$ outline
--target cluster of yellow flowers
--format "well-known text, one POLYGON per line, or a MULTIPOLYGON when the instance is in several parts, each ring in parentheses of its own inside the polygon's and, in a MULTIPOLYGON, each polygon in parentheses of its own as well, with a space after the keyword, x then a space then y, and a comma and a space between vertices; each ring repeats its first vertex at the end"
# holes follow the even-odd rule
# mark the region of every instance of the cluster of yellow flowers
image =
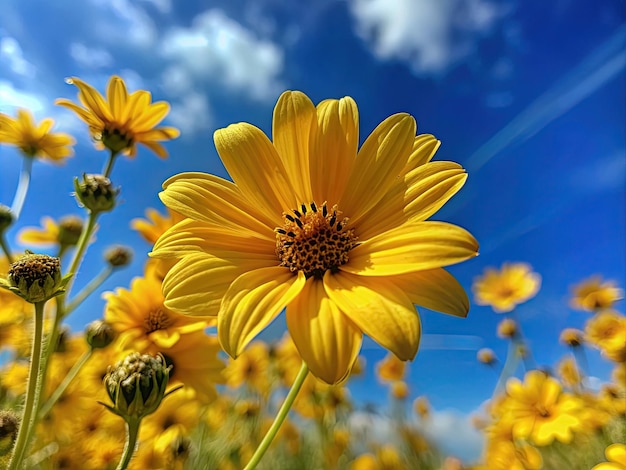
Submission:
MULTIPOLYGON (((443 267, 475 257, 479 245, 469 232, 455 225, 429 220, 464 184, 467 174, 459 164, 432 160, 440 142, 431 135, 415 135, 416 123, 410 115, 396 114, 382 122, 359 148, 358 108, 350 97, 314 104, 301 92, 285 92, 279 99, 273 115, 273 142, 252 124, 236 123, 215 133, 216 148, 233 182, 202 173, 187 173, 168 178, 160 195, 167 208, 166 216, 152 208, 131 223, 153 249, 142 274, 127 287, 103 294, 106 304, 101 318, 88 325, 84 334, 71 333, 65 325, 68 316, 116 270, 129 264, 132 253, 122 245, 106 250, 103 271, 72 296, 73 282, 103 213, 115 210, 119 190, 110 180, 118 155, 135 156, 140 143, 160 157, 168 156, 161 142, 178 137, 177 129, 158 126, 170 110, 167 103, 155 102, 146 90, 129 93, 121 77, 111 77, 105 96, 77 77, 67 81, 77 87, 80 105, 65 99, 56 100, 85 122, 98 149, 110 152, 102 172, 73 179, 76 198, 85 216, 43 217, 41 227, 23 227, 17 235, 22 244, 56 250, 54 255, 12 252, 5 233, 20 217, 34 158, 59 163, 73 154, 74 137, 53 131, 51 118, 36 124, 28 111, 19 109, 16 119, 0 113, 0 143, 16 146, 25 162, 12 207, 0 206, 0 358, 0 465, 9 469, 226 469, 253 468, 406 469, 462 469, 459 459, 444 457, 422 431, 433 417, 427 397, 413 397, 407 379, 407 361, 416 357, 422 329, 415 305, 464 318, 470 302, 463 288, 443 267), (376 367, 379 380, 390 387, 385 440, 364 422, 376 415, 355 409, 348 387, 366 368, 359 355, 364 334, 390 352, 376 367), (288 333, 271 345, 256 337, 285 309, 288 333)), ((626 324, 623 315, 611 310, 622 291, 596 277, 576 289, 574 306, 594 312, 583 331, 565 330, 562 339, 575 355, 559 365, 560 380, 533 367, 530 350, 512 310, 538 292, 542 280, 527 264, 508 264, 500 271, 491 268, 473 285, 476 302, 508 315, 497 330, 512 346, 486 414, 484 469, 553 469, 555 444, 585 446, 594 439, 609 460, 618 462, 625 451, 613 436, 625 419, 626 324), (596 391, 588 389, 580 362, 585 344, 599 348, 605 358, 616 363, 613 382, 596 391), (523 381, 513 377, 520 359, 528 370, 523 381)), ((495 368, 498 362, 492 350, 483 349, 477 359, 495 368)), ((599 464, 595 450, 588 464, 599 464)), ((605 462, 597 470, 619 467, 605 462)))

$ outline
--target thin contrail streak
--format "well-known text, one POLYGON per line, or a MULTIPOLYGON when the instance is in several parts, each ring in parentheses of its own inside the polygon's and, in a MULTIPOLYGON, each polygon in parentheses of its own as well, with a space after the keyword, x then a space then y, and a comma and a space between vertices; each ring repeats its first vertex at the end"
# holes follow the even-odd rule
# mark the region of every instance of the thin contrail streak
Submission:
POLYGON ((619 74, 626 67, 626 53, 625 49, 626 35, 626 26, 622 26, 610 38, 587 57, 558 83, 538 98, 476 151, 468 159, 466 166, 471 173, 479 169, 509 145, 521 142, 531 137, 542 129, 552 121, 565 113, 619 74))

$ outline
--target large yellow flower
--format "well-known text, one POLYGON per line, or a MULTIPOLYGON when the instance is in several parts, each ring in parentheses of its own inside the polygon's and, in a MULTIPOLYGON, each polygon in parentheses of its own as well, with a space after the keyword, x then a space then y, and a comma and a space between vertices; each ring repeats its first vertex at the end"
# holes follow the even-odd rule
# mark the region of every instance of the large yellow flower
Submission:
POLYGON ((79 90, 78 97, 83 107, 67 99, 57 99, 55 104, 66 107, 75 112, 89 127, 89 131, 98 148, 107 148, 115 153, 121 152, 133 158, 136 154, 136 144, 142 143, 161 158, 167 157, 167 150, 158 142, 172 139, 178 137, 179 131, 172 127, 156 127, 165 117, 171 108, 167 102, 159 102, 151 103, 151 94, 144 90, 139 90, 129 94, 123 79, 117 76, 112 76, 108 83, 106 99, 94 88, 76 77, 68 78, 67 83, 76 85, 79 90))
POLYGON ((470 306, 463 288, 443 267, 476 256, 478 242, 465 230, 445 222, 426 221, 465 184, 466 174, 462 167, 453 162, 429 162, 440 142, 430 135, 415 136, 416 123, 408 114, 395 114, 379 124, 357 152, 359 137, 357 104, 350 98, 322 101, 316 108, 303 92, 286 92, 278 99, 273 118, 273 144, 260 129, 243 122, 216 131, 214 139, 218 152, 234 183, 204 173, 184 173, 166 180, 161 198, 167 206, 189 218, 169 229, 155 244, 154 257, 183 257, 165 277, 166 306, 191 315, 211 313, 218 316, 218 336, 225 351, 234 357, 286 307, 288 331, 313 374, 331 384, 346 377, 357 355, 364 332, 404 361, 416 357, 420 335, 420 321, 413 304, 464 317, 470 306))
POLYGON ((487 268, 481 277, 476 278, 472 288, 477 305, 490 305, 496 313, 501 313, 511 311, 519 304, 525 302, 536 295, 539 290, 541 283, 540 275, 532 271, 532 267, 525 263, 504 263, 501 269, 487 268))
POLYGON ((611 308, 616 302, 624 297, 624 291, 616 286, 613 281, 603 281, 601 276, 596 275, 582 281, 571 289, 573 294, 570 302, 571 306, 576 309, 592 312, 611 308))
POLYGON ((71 147, 76 141, 68 134, 50 132, 54 124, 54 120, 50 118, 45 118, 38 125, 34 122, 32 114, 28 110, 18 109, 16 118, 12 118, 6 114, 0 113, 0 142, 18 147, 24 156, 34 158, 41 158, 57 163, 63 162, 65 158, 74 155, 71 147))

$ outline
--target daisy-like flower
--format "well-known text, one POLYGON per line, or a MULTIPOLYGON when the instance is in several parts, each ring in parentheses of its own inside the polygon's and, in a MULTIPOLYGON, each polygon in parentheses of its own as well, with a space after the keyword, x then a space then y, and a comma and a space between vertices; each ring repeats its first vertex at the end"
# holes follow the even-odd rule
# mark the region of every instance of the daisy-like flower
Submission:
POLYGON ((184 217, 169 208, 166 216, 161 215, 156 209, 149 208, 145 210, 146 219, 136 218, 131 221, 131 228, 139 232, 142 237, 150 244, 154 244, 159 237, 168 229, 178 222, 184 219, 184 217))
POLYGON ((70 134, 51 132, 54 122, 52 118, 45 118, 39 124, 35 124, 32 114, 27 110, 18 108, 16 119, 0 112, 0 143, 3 143, 16 146, 24 156, 32 158, 40 158, 56 163, 61 163, 68 157, 73 155, 72 147, 76 142, 70 134))
POLYGON ((99 149, 107 148, 114 154, 121 152, 130 157, 135 157, 137 149, 136 144, 143 144, 155 153, 159 157, 164 158, 168 156, 165 149, 159 142, 173 139, 179 136, 178 129, 171 127, 156 127, 165 117, 171 108, 167 102, 159 102, 151 103, 151 94, 144 90, 139 90, 129 94, 123 79, 117 76, 112 76, 108 83, 106 99, 92 86, 75 77, 66 80, 68 84, 74 84, 79 89, 78 98, 83 107, 67 99, 57 99, 55 104, 63 106, 75 112, 89 127, 89 131, 99 149))
POLYGON ((476 304, 491 306, 495 312, 502 313, 511 311, 519 304, 523 303, 535 296, 539 290, 541 283, 541 276, 533 271, 531 266, 525 263, 504 263, 501 269, 487 268, 482 276, 476 278, 472 287, 476 304))
POLYGON ((613 281, 603 281, 601 276, 597 275, 584 280, 572 288, 572 296, 570 304, 574 309, 592 312, 596 312, 600 310, 611 308, 617 301, 623 299, 624 295, 624 291, 616 286, 613 281))
POLYGON ((22 244, 37 246, 43 246, 58 245, 65 248, 76 245, 79 239, 83 229, 83 222, 81 218, 75 215, 69 215, 60 218, 58 222, 48 216, 44 216, 41 220, 41 227, 26 227, 20 230, 18 234, 18 241, 22 244))
POLYGON ((605 450, 605 454, 608 461, 595 465, 592 470, 626 470, 626 445, 621 443, 616 443, 608 446, 605 450))
POLYGON ((272 143, 260 129, 242 122, 215 132, 214 140, 220 156, 234 183, 203 173, 185 173, 166 180, 161 198, 167 206, 189 218, 169 229, 155 244, 153 256, 182 258, 163 280, 167 307, 192 315, 211 313, 218 316, 218 335, 225 352, 234 357, 286 307, 287 327, 300 354, 313 374, 330 384, 344 380, 357 357, 364 332, 402 360, 413 360, 418 350, 421 324, 413 304, 463 317, 469 312, 468 298, 459 283, 443 267, 477 256, 477 241, 463 228, 442 222, 426 221, 465 184, 466 174, 462 167, 453 162, 429 162, 440 143, 430 135, 415 136, 416 121, 407 114, 395 114, 381 123, 359 149, 358 109, 352 98, 322 101, 316 108, 303 92, 284 92, 274 110, 272 143))

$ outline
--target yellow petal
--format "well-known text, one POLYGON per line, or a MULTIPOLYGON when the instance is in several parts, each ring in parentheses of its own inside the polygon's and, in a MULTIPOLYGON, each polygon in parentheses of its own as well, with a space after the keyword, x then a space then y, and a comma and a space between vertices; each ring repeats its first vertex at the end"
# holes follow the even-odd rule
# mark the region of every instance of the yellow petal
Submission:
POLYGON ((281 95, 274 109, 273 119, 272 134, 274 145, 281 158, 297 199, 301 203, 307 203, 313 200, 310 184, 309 159, 310 135, 315 134, 316 116, 315 107, 309 98, 303 93, 295 91, 287 91, 281 95))
POLYGON ((107 91, 107 100, 108 100, 112 115, 118 120, 122 120, 125 111, 128 98, 127 90, 124 82, 119 76, 112 76, 109 81, 107 91))
POLYGON ((108 122, 114 119, 106 102, 100 93, 90 85, 76 77, 72 77, 66 81, 68 83, 76 85, 79 90, 79 99, 83 105, 99 118, 102 122, 108 122))
POLYGON ((330 384, 334 384, 343 380, 348 374, 357 357, 361 344, 361 331, 342 313, 334 302, 330 300, 325 291, 323 282, 312 278, 307 281, 305 286, 300 293, 287 308, 287 325, 291 336, 302 358, 309 368, 313 375, 330 384))
POLYGON ((468 297, 464 289, 452 275, 442 268, 436 268, 428 270, 409 273, 393 277, 393 283, 399 288, 406 293, 412 303, 432 310, 461 317, 466 317, 470 307, 468 297))
POLYGON ((349 222, 358 228, 358 237, 364 241, 387 230, 398 226, 408 220, 419 221, 428 219, 442 207, 463 185, 468 177, 465 171, 459 164, 452 162, 430 162, 422 165, 411 171, 403 178, 399 178, 376 206, 359 218, 351 218, 349 222))
POLYGON ((432 135, 428 134, 422 134, 415 137, 412 150, 405 167, 400 174, 407 173, 421 165, 430 162, 441 144, 442 143, 432 135))
POLYGON ((616 463, 620 463, 626 466, 626 445, 618 443, 609 445, 606 449, 605 452, 606 457, 611 461, 616 463))
POLYGON ((380 124, 366 140, 359 152, 349 178, 345 192, 342 197, 339 206, 344 213, 353 219, 358 219, 362 213, 366 212, 376 205, 389 189, 405 166, 415 137, 416 124, 412 116, 405 114, 397 114, 389 117, 380 124))
POLYGON ((238 277, 232 284, 224 296, 218 316, 218 336, 223 349, 232 357, 236 358, 250 341, 264 329, 300 292, 303 288, 306 280, 304 274, 300 272, 296 275, 282 267, 268 267, 247 272, 238 277))
POLYGON ((71 110, 77 114, 79 118, 91 127, 96 128, 101 128, 103 125, 103 121, 99 117, 92 113, 77 105, 73 102, 69 100, 65 99, 57 99, 54 104, 65 107, 71 110))
POLYGON ((349 252, 349 263, 339 266, 342 271, 368 276, 387 276, 425 270, 449 265, 463 261, 477 255, 478 244, 471 234, 458 226, 442 222, 426 221, 413 223, 409 222, 365 241, 349 252))
POLYGON ((247 123, 231 124, 226 128, 217 130, 214 135, 215 144, 221 159, 231 177, 246 199, 276 220, 276 226, 283 220, 282 214, 286 211, 298 207, 301 201, 297 201, 293 192, 283 164, 274 147, 265 134, 259 129, 247 123))
POLYGON ((142 132, 151 129, 162 121, 170 110, 170 105, 166 102, 156 102, 147 107, 144 108, 141 114, 136 113, 133 120, 133 129, 137 129, 137 132, 142 132))
POLYGON ((412 360, 416 355, 420 341, 421 329, 419 317, 413 305, 407 295, 393 283, 393 278, 370 278, 344 273, 332 274, 328 271, 324 277, 324 285, 329 298, 365 333, 385 348, 391 351, 401 360, 412 360))
POLYGON ((319 203, 328 201, 331 206, 339 201, 345 189, 356 158, 359 141, 359 119, 357 105, 351 97, 345 97, 339 100, 325 100, 317 105, 317 132, 313 143, 312 158, 310 162, 313 199, 319 203))
POLYGON ((274 223, 262 213, 248 203, 237 186, 230 182, 212 175, 201 173, 181 173, 165 181, 163 186, 166 190, 158 195, 166 206, 190 218, 219 224, 237 229, 243 227, 255 233, 260 237, 275 241, 274 223))
POLYGON ((164 305, 172 310, 189 315, 217 315, 223 297, 231 283, 242 274, 248 271, 257 269, 265 265, 257 259, 241 256, 237 258, 231 257, 227 259, 199 253, 183 257, 166 275, 162 287, 165 298, 164 305))

